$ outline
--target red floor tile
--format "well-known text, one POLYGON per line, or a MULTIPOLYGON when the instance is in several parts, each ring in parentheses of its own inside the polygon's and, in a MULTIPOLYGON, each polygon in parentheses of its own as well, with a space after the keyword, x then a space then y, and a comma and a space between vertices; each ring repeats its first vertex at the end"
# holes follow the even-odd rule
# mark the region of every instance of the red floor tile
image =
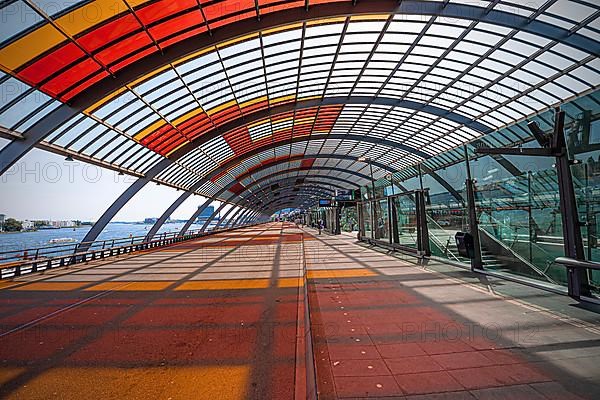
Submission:
POLYGON ((398 359, 386 359, 385 362, 392 374, 397 375, 416 373, 429 372, 442 371, 443 369, 431 356, 418 356, 416 357, 406 357, 398 359))
POLYGON ((434 393, 455 391, 464 390, 463 386, 459 383, 450 375, 447 372, 442 371, 438 372, 432 372, 413 374, 399 375, 395 375, 396 381, 403 391, 408 394, 417 394, 434 393))
POLYGON ((335 380, 335 386, 338 398, 351 397, 349 398, 378 397, 392 397, 398 399, 404 394, 392 376, 376 376, 374 377, 340 377, 335 380))

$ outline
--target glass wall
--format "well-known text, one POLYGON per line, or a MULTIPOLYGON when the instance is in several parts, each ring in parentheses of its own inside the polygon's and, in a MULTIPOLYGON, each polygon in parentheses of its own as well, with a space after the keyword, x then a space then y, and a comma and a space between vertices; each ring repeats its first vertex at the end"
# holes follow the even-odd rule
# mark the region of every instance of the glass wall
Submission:
POLYGON ((376 221, 375 239, 383 241, 388 242, 390 241, 389 211, 387 198, 385 198, 375 201, 377 223, 376 221))
MULTIPOLYGON (((580 162, 571 167, 574 182, 579 218, 582 223, 582 233, 585 257, 589 261, 600 262, 599 234, 600 230, 600 120, 587 122, 592 116, 583 114, 580 117, 582 128, 571 133, 567 138, 570 156, 580 162)), ((589 271, 588 276, 591 290, 600 294, 600 271, 589 271)))
POLYGON ((394 238, 394 242, 404 247, 417 249, 417 227, 416 208, 413 196, 403 196, 397 196, 392 198, 392 204, 396 221, 396 227, 397 237, 394 238))
POLYGON ((358 222, 357 207, 353 205, 345 206, 341 208, 340 217, 341 232, 353 232, 358 231, 358 222))
POLYGON ((374 238, 373 236, 372 221, 373 221, 371 202, 364 202, 363 204, 362 202, 363 218, 363 228, 364 236, 367 238, 374 238))

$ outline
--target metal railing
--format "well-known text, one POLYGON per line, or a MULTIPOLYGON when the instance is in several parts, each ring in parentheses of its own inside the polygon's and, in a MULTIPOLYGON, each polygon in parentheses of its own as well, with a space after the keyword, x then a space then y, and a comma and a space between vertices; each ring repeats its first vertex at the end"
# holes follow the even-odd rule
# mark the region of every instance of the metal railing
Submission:
POLYGON ((155 235, 152 240, 146 241, 144 236, 133 236, 125 238, 120 238, 47 246, 16 251, 8 251, 0 252, 0 279, 12 278, 26 274, 43 271, 54 268, 63 267, 85 262, 162 247, 219 232, 228 231, 251 225, 251 223, 230 228, 215 228, 210 231, 192 230, 184 235, 179 235, 179 232, 166 232, 155 235))

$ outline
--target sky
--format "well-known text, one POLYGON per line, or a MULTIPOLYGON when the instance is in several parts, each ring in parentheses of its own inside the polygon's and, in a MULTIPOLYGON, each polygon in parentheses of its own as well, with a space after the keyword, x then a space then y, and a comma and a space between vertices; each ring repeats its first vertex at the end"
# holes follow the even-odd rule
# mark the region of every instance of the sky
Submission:
MULTIPOLYGON (((120 176, 115 172, 78 161, 66 161, 64 157, 38 149, 33 149, 0 178, 0 213, 21 220, 27 219, 32 220, 42 219, 96 221, 106 209, 136 178, 126 175, 120 176)), ((116 216, 113 221, 139 221, 149 217, 159 217, 164 211, 181 193, 163 185, 159 186, 149 182, 116 216)), ((175 219, 188 219, 205 200, 202 196, 190 196, 175 212, 171 217, 175 219)), ((0 138, 0 149, 9 141, 0 138)))

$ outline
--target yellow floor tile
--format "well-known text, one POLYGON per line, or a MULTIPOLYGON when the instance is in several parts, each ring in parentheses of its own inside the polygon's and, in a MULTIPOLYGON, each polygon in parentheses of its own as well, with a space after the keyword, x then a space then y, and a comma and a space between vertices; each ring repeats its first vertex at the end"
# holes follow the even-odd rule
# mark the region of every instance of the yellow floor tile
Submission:
POLYGON ((149 281, 145 282, 139 281, 134 282, 118 281, 112 281, 110 282, 104 282, 85 289, 87 291, 103 291, 107 290, 122 291, 157 291, 164 290, 174 283, 170 281, 149 281))
POLYGON ((347 269, 315 270, 308 270, 308 278, 311 279, 336 278, 365 277, 363 276, 374 276, 378 274, 370 270, 361 268, 359 269, 347 269))
POLYGON ((56 368, 46 371, 32 379, 6 398, 11 399, 31 399, 54 398, 66 400, 73 399, 155 399, 236 400, 245 398, 249 376, 248 366, 196 367, 183 366, 179 367, 120 368, 84 367, 56 368))
POLYGON ((51 282, 46 281, 42 282, 35 282, 20 286, 8 289, 10 290, 29 291, 65 291, 74 290, 82 287, 89 284, 89 282, 51 282))
POLYGON ((302 278, 280 278, 278 281, 278 287, 280 288, 299 287, 303 287, 304 285, 304 279, 302 278))
POLYGON ((24 368, 12 367, 0 367, 0 386, 8 382, 16 377, 26 371, 26 369, 24 368))
POLYGON ((261 289, 268 288, 270 283, 268 279, 240 279, 238 280, 217 280, 195 281, 189 281, 182 284, 174 290, 217 290, 240 289, 261 289))

